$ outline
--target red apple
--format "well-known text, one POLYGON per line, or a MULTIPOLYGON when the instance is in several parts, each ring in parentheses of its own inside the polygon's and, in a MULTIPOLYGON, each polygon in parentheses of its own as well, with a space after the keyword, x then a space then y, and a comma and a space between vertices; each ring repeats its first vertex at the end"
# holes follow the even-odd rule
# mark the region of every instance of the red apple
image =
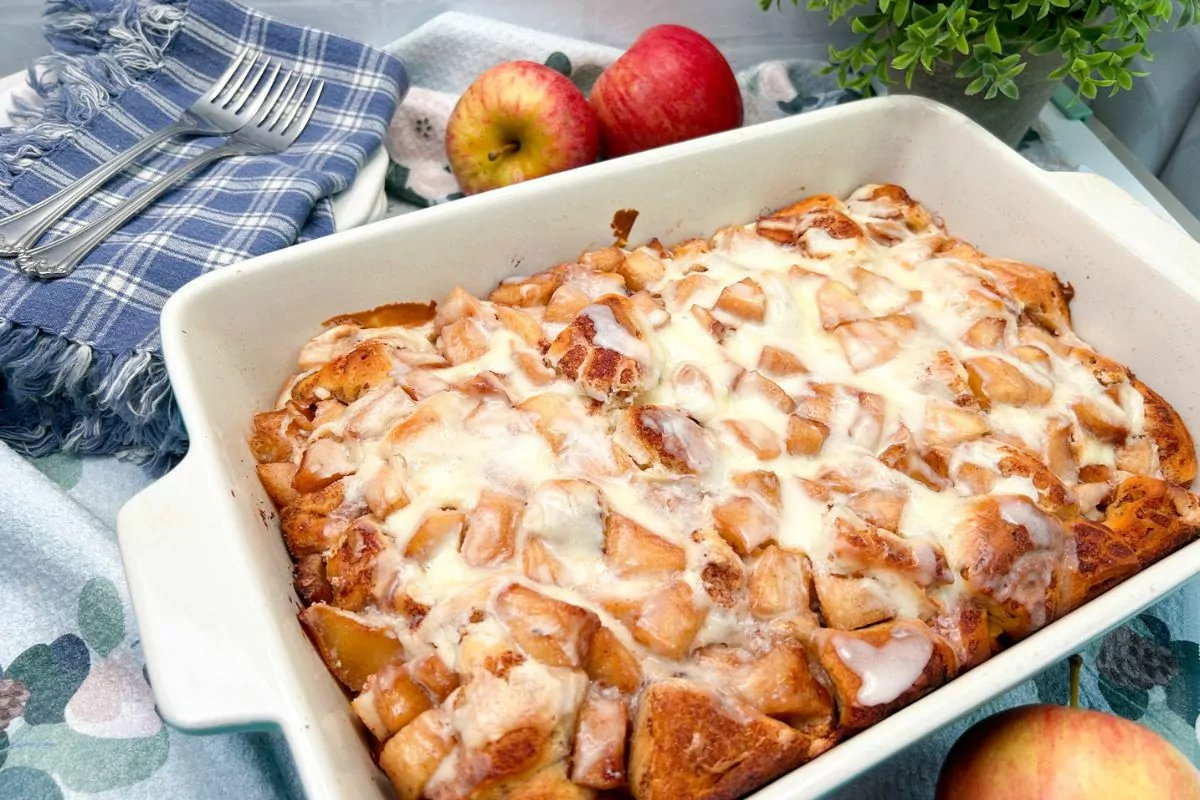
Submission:
POLYGON ((646 30, 625 54, 599 76, 589 97, 599 120, 605 157, 616 157, 739 127, 743 118, 741 94, 729 64, 712 42, 693 30, 677 25, 659 25, 646 30))
POLYGON ((1181 753, 1153 732, 1131 721, 1097 711, 1050 705, 1031 705, 1010 709, 974 725, 953 746, 939 776, 936 800, 1009 800, 1031 798, 1042 800, 1126 800, 1137 798, 1170 798, 1174 800, 1200 799, 1200 773, 1181 753))
POLYGON ((526 61, 512 61, 495 66, 479 76, 458 101, 448 120, 445 146, 451 168, 465 194, 474 194, 595 162, 598 158, 599 136, 595 114, 578 88, 564 75, 544 65, 526 61))

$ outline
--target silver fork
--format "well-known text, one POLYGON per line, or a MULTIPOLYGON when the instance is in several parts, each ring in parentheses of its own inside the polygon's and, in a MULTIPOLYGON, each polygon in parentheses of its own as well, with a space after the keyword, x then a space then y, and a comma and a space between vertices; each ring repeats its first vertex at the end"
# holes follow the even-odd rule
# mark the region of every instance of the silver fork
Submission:
POLYGON ((43 246, 23 252, 17 259, 18 268, 31 277, 49 279, 62 277, 71 273, 83 257, 112 233, 165 192, 196 170, 214 161, 231 156, 266 154, 286 150, 303 132, 316 109, 324 83, 293 70, 272 87, 267 98, 252 121, 236 132, 223 144, 205 151, 143 189, 104 216, 76 232, 43 246))
POLYGON ((266 86, 256 91, 270 63, 257 52, 242 49, 212 87, 183 112, 177 121, 139 141, 136 145, 105 163, 61 191, 30 207, 0 220, 0 257, 12 257, 34 245, 43 234, 72 208, 150 149, 175 136, 228 134, 239 129, 255 116, 267 95, 270 83, 279 69, 275 66, 266 86))

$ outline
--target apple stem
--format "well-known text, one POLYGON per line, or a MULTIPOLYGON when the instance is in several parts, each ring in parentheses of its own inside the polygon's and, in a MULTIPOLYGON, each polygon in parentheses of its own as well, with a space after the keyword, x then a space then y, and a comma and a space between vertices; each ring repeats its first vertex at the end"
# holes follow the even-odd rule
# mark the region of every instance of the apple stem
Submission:
POLYGON ((517 142, 508 142, 499 149, 488 153, 488 161, 495 161, 503 155, 519 151, 521 145, 517 142))
POLYGON ((1068 659, 1070 674, 1070 699, 1069 704, 1071 708, 1079 708, 1079 702, 1080 678, 1083 659, 1079 654, 1073 654, 1068 659))

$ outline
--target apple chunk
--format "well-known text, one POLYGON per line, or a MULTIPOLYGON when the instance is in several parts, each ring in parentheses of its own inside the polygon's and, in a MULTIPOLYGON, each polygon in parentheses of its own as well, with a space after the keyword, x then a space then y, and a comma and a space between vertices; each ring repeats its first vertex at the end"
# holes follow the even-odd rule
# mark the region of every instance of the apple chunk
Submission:
POLYGON ((370 676, 403 657, 402 645, 393 632, 385 628, 370 626, 351 614, 325 604, 313 604, 299 613, 300 621, 329 669, 346 687, 356 692, 361 691, 370 676))

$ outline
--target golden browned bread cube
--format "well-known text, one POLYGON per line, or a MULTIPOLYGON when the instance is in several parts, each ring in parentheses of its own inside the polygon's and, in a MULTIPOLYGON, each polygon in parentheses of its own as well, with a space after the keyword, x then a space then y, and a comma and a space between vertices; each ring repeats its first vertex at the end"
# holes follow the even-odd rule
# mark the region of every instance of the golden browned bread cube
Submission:
POLYGON ((357 345, 349 352, 330 361, 308 377, 298 382, 292 389, 292 397, 299 403, 308 404, 331 397, 343 403, 351 404, 370 388, 385 384, 392 380, 392 373, 398 363, 389 344, 377 339, 369 339, 357 345))
POLYGON ((1200 498, 1165 481, 1145 476, 1128 477, 1119 484, 1105 512, 1104 523, 1126 542, 1135 543, 1140 565, 1147 566, 1173 550, 1194 539, 1200 531, 1200 498))
POLYGON ((517 307, 533 307, 546 305, 556 289, 562 284, 562 274, 551 270, 520 279, 502 282, 489 296, 490 302, 517 307))
POLYGON ((953 577, 940 546, 926 539, 907 539, 885 529, 847 517, 836 519, 832 551, 838 565, 847 571, 858 572, 895 572, 924 587, 953 583, 953 577))
POLYGON ((579 710, 569 779, 575 783, 597 789, 614 789, 625 785, 626 742, 628 735, 628 700, 616 691, 597 689, 594 685, 589 691, 579 710))
POLYGON ((333 591, 333 605, 349 611, 360 611, 375 600, 374 589, 379 577, 379 554, 391 546, 391 540, 370 517, 362 517, 347 527, 339 544, 329 556, 326 565, 326 574, 333 591))
POLYGON ((379 741, 384 741, 414 720, 419 715, 432 707, 429 695, 413 681, 406 667, 399 664, 390 664, 369 677, 364 685, 363 690, 351 704, 364 724, 379 741))
POLYGON ((745 570, 743 562, 734 550, 721 536, 711 529, 701 529, 692 533, 692 540, 701 546, 701 560, 700 577, 705 590, 714 603, 725 608, 733 608, 738 602, 745 583, 745 570))
POLYGON ((989 627, 987 613, 983 605, 970 598, 965 597, 929 621, 930 628, 944 639, 954 651, 959 671, 965 671, 981 663, 991 656, 996 648, 995 638, 989 627))
POLYGON ((612 397, 624 397, 647 388, 658 378, 652 370, 651 358, 645 335, 634 319, 635 310, 627 297, 608 295, 586 306, 556 338, 546 353, 548 361, 562 375, 576 382, 594 399, 604 401, 612 397))
POLYGON ((806 615, 811 613, 811 570, 807 557, 800 553, 786 550, 769 544, 753 564, 748 579, 749 610, 755 618, 766 619, 782 614, 797 614, 806 615))
POLYGON ((847 507, 867 523, 892 532, 898 532, 902 513, 908 501, 908 492, 903 486, 889 489, 874 488, 862 490, 851 495, 847 500, 847 507))
POLYGON ((779 527, 778 512, 759 499, 742 496, 726 500, 715 506, 713 513, 713 527, 739 555, 745 556, 776 537, 779 527))
POLYGON ((990 496, 973 501, 970 511, 959 524, 951 541, 954 549, 952 556, 967 586, 986 607, 992 623, 1014 638, 1021 638, 1054 619, 1058 612, 1059 577, 1064 551, 1062 526, 1058 519, 1046 514, 1025 496, 990 496))
POLYGON ((625 255, 620 264, 616 265, 616 270, 624 279, 627 287, 634 291, 639 291, 656 284, 663 279, 666 271, 661 261, 649 252, 643 249, 639 249, 625 255))
POLYGON ((496 596, 496 612, 506 624, 515 640, 527 654, 551 666, 582 667, 586 661, 593 636, 599 627, 599 619, 594 613, 573 605, 551 598, 515 583, 496 596))
POLYGON ((257 461, 264 463, 291 461, 294 453, 299 449, 305 438, 310 422, 291 406, 282 409, 256 414, 253 419, 253 431, 249 439, 250 449, 257 461))
POLYGON ((349 613, 324 604, 313 604, 300 613, 300 620, 331 672, 349 689, 356 692, 361 691, 370 676, 403 657, 403 647, 392 631, 385 628, 370 625, 349 613))
POLYGON ((662 572, 678 572, 686 568, 686 555, 682 548, 663 539, 632 520, 617 513, 611 511, 605 519, 604 540, 604 550, 606 561, 619 571, 632 574, 662 572))
POLYGON ((830 279, 823 281, 816 294, 816 302, 822 326, 827 331, 833 331, 841 324, 874 316, 870 310, 863 304, 853 289, 838 281, 830 279))
POLYGON ((1191 484, 1197 473, 1197 459, 1192 437, 1178 414, 1164 399, 1135 377, 1131 377, 1130 382, 1143 398, 1147 430, 1155 442, 1158 452, 1158 461, 1164 477, 1171 482, 1185 487, 1191 484))
POLYGON ((296 501, 301 494, 292 487, 292 481, 297 469, 296 465, 289 462, 280 462, 276 463, 261 463, 256 465, 256 472, 273 505, 280 510, 296 501))
POLYGON ((846 323, 837 327, 833 332, 839 343, 851 368, 857 373, 890 361, 899 351, 906 337, 917 328, 915 321, 910 315, 891 315, 874 319, 867 319, 846 323))
POLYGON ((334 544, 349 521, 348 514, 343 518, 342 513, 354 510, 344 505, 345 493, 343 483, 339 480, 317 492, 301 495, 281 511, 281 526, 285 541, 293 558, 322 553, 334 544))
POLYGON ((815 633, 814 646, 820 663, 831 681, 837 700, 839 724, 847 730, 861 730, 939 686, 955 674, 957 668, 955 656, 948 644, 917 619, 884 623, 856 631, 838 631, 823 629, 815 633))
POLYGON ((518 786, 547 766, 564 761, 569 755, 577 711, 586 690, 586 678, 574 671, 555 671, 526 660, 501 675, 477 670, 452 701, 454 718, 459 721, 460 740, 448 757, 450 761, 424 789, 432 800, 465 797, 508 797, 521 790, 518 786))
POLYGON ((1071 320, 1067 304, 1067 296, 1063 286, 1055 274, 1042 268, 1015 261, 987 258, 983 258, 980 264, 1009 295, 1023 304, 1023 311, 1048 330, 1056 334, 1070 329, 1071 320))
POLYGON ((430 558, 437 550, 448 542, 452 542, 455 548, 459 548, 466 525, 467 516, 464 512, 451 509, 431 511, 420 523, 408 541, 404 551, 407 557, 423 560, 430 558))
POLYGON ((593 636, 585 670, 590 678, 603 686, 612 686, 623 692, 632 693, 641 685, 642 675, 639 661, 611 630, 600 626, 593 636))
POLYGON ((525 503, 518 498, 490 491, 484 491, 474 509, 470 512, 462 541, 461 549, 464 559, 473 566, 485 566, 510 559, 514 555, 516 528, 525 503))
POLYGON ((813 580, 821 615, 826 625, 838 630, 853 630, 891 619, 895 614, 894 606, 886 599, 886 592, 878 582, 868 577, 854 577, 817 571, 813 580))
POLYGON ((785 414, 793 411, 796 405, 794 400, 775 382, 755 370, 743 370, 736 378, 733 387, 734 393, 741 393, 747 397, 764 399, 785 414))
POLYGON ((754 279, 746 278, 723 289, 717 300, 714 310, 722 312, 732 318, 755 322, 760 322, 764 319, 766 308, 766 297, 762 288, 754 279))
POLYGON ((772 377, 784 377, 808 373, 807 369, 797 356, 782 348, 766 344, 761 350, 757 368, 761 372, 772 377))
POLYGON ((438 709, 431 709, 424 712, 388 740, 379 757, 379 764, 391 781, 400 800, 420 800, 427 782, 454 746, 452 729, 441 719, 438 709))
POLYGON ((325 563, 322 556, 313 554, 303 557, 297 560, 293 568, 293 585, 299 597, 305 605, 316 603, 331 603, 333 599, 333 590, 325 574, 325 563))
POLYGON ((710 468, 713 456, 713 445, 705 429, 684 414, 672 408, 650 405, 636 405, 623 410, 618 414, 614 426, 614 440, 626 450, 640 466, 660 465, 675 472, 702 473, 710 468))
POLYGON ((707 688, 685 680, 669 680, 650 685, 644 693, 634 721, 629 764, 630 786, 638 800, 732 800, 797 766, 808 757, 808 743, 803 735, 787 725, 759 713, 747 705, 717 695, 707 688))
POLYGON ((459 676, 447 666, 444 660, 434 651, 408 662, 408 671, 413 680, 425 689, 434 700, 439 703, 444 701, 460 684, 459 676))

